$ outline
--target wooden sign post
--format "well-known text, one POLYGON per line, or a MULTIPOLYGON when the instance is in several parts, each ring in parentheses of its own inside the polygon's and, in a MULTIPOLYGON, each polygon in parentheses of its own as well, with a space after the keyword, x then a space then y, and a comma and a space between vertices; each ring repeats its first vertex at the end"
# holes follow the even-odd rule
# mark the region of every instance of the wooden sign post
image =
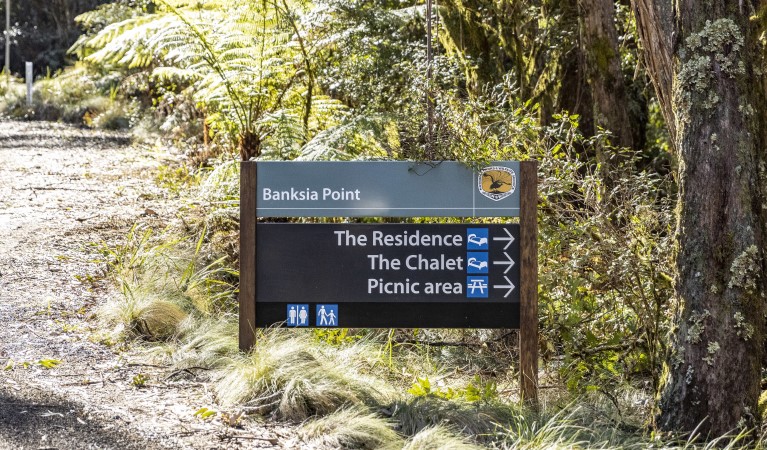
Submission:
POLYGON ((239 315, 239 348, 245 352, 255 345, 256 310, 256 272, 257 268, 256 253, 257 193, 257 166, 255 162, 242 162, 241 167, 240 200, 240 254, 239 315))
POLYGON ((531 406, 537 406, 538 398, 538 289, 537 244, 537 161, 529 161, 521 163, 520 185, 522 186, 520 202, 520 217, 521 249, 520 324, 519 340, 520 352, 520 379, 521 395, 524 402, 531 406))
POLYGON ((240 306, 239 345, 244 352, 255 345, 256 329, 268 326, 368 328, 518 328, 520 332, 520 382, 522 401, 532 406, 537 405, 538 369, 537 242, 537 162, 505 162, 474 170, 455 162, 420 165, 408 162, 282 163, 241 162, 240 259, 240 306), (302 217, 306 216, 329 217, 520 217, 520 224, 306 224, 257 222, 257 217, 302 217))

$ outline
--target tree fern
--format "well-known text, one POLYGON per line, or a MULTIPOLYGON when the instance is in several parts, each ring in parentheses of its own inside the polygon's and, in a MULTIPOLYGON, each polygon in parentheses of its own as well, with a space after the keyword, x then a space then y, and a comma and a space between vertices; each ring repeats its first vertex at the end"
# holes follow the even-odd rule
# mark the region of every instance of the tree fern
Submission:
POLYGON ((309 161, 340 161, 366 159, 394 159, 399 156, 398 151, 398 143, 391 136, 387 136, 388 126, 391 122, 386 116, 357 116, 343 123, 320 132, 300 150, 299 155, 297 159, 309 161))
MULTIPOLYGON (((320 123, 326 119, 314 120, 310 108, 313 84, 306 45, 296 44, 301 34, 292 15, 292 8, 301 5, 287 0, 238 1, 232 2, 214 1, 190 3, 173 0, 158 0, 155 13, 133 17, 107 26, 97 33, 79 41, 73 49, 91 63, 130 69, 146 68, 158 79, 180 78, 193 83, 195 100, 210 113, 208 121, 215 131, 230 133, 237 137, 244 159, 260 155, 264 141, 285 143, 286 135, 298 140, 298 145, 309 138, 308 123, 320 123), (297 114, 304 118, 305 129, 301 136, 286 132, 286 118, 297 114), (270 139, 271 133, 279 133, 280 139, 270 139)), ((92 18, 86 16, 81 19, 86 22, 92 18)), ((321 114, 327 115, 327 107, 321 114)))

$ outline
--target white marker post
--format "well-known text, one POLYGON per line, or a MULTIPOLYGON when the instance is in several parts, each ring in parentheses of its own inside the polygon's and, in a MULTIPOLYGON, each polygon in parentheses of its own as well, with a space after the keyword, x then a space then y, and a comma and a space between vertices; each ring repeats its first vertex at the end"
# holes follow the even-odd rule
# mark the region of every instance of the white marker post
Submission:
POLYGON ((5 13, 6 22, 5 20, 4 41, 5 52, 4 67, 4 72, 7 78, 7 87, 10 87, 10 40, 11 36, 10 29, 10 12, 11 4, 10 0, 6 0, 5 5, 5 13))
POLYGON ((27 94, 26 98, 27 106, 32 106, 33 82, 33 62, 25 62, 25 69, 27 94))

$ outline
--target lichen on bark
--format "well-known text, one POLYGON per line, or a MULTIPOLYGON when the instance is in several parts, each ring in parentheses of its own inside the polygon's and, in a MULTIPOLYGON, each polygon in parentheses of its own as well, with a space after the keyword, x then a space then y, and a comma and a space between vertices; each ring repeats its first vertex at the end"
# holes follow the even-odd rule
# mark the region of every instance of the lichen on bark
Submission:
POLYGON ((748 294, 752 295, 756 290, 762 268, 758 249, 755 245, 751 245, 733 260, 730 269, 730 279, 728 285, 729 289, 736 288, 741 288, 748 294))
POLYGON ((721 101, 716 89, 712 89, 719 73, 729 77, 745 74, 745 67, 740 55, 744 45, 744 38, 738 25, 731 19, 724 18, 713 21, 707 20, 702 30, 687 37, 684 48, 680 52, 681 65, 676 78, 674 94, 676 103, 682 107, 682 111, 677 111, 677 120, 683 123, 689 122, 689 112, 693 102, 698 102, 707 110, 713 110, 721 101))
POLYGON ((746 320, 745 315, 740 311, 734 312, 733 319, 735 320, 734 327, 736 331, 737 336, 742 338, 745 342, 752 338, 755 331, 753 325, 749 324, 746 320))
POLYGON ((705 329, 704 321, 710 317, 710 313, 707 309, 701 313, 692 313, 689 319, 689 326, 686 338, 686 341, 689 343, 696 344, 700 342, 700 336, 704 333, 705 329))

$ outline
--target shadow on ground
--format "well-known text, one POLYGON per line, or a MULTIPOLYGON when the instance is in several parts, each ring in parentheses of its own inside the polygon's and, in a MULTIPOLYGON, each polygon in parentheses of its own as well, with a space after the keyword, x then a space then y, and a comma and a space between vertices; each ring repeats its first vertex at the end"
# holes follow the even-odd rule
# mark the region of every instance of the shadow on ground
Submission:
POLYGON ((145 449, 158 448, 155 444, 131 434, 127 427, 127 417, 121 417, 117 414, 104 418, 96 418, 84 411, 82 406, 47 392, 30 390, 23 396, 8 390, 9 380, 4 380, 5 385, 0 388, 0 448, 33 449, 145 449))
POLYGON ((72 133, 62 133, 56 129, 51 129, 49 135, 34 135, 27 133, 23 133, 13 132, 5 134, 0 134, 0 149, 5 150, 21 149, 36 146, 66 146, 72 148, 85 148, 98 150, 110 147, 125 146, 131 144, 131 137, 124 135, 106 133, 77 135, 72 133))

